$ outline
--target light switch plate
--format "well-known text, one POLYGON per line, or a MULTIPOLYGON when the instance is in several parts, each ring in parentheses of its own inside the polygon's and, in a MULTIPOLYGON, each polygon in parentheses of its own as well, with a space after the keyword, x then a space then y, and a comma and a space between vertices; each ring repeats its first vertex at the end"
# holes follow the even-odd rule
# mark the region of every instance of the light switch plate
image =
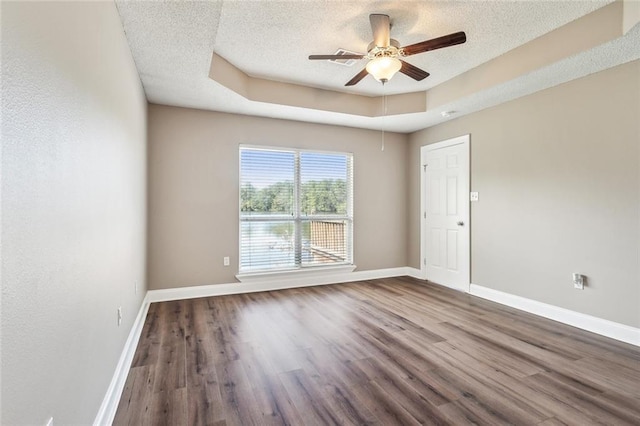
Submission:
POLYGON ((470 201, 478 201, 479 199, 479 193, 477 192, 470 192, 470 201))

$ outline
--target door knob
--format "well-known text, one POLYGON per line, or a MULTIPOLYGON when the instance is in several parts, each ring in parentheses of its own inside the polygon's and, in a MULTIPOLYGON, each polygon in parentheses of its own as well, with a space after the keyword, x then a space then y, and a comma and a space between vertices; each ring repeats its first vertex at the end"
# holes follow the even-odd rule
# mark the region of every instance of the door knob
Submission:
POLYGON ((457 224, 459 226, 464 226, 464 222, 462 221, 458 221, 457 224))

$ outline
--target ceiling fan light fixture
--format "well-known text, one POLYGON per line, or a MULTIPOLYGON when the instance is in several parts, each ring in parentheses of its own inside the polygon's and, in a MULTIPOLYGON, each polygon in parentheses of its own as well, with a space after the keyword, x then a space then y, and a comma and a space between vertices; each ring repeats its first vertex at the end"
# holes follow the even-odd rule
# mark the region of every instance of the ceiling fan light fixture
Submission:
POLYGON ((402 64, 400 60, 394 57, 383 56, 375 58, 369 61, 366 67, 367 72, 373 76, 378 81, 384 83, 388 82, 401 68, 402 64))

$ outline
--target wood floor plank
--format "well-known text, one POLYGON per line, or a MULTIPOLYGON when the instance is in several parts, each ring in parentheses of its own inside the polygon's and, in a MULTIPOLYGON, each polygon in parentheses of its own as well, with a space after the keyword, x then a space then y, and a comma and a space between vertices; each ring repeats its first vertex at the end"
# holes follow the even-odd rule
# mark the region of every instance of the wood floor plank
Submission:
POLYGON ((175 321, 167 322, 161 333, 161 341, 160 350, 156 367, 156 378, 154 381, 154 392, 171 391, 186 387, 186 348, 184 332, 179 323, 175 321))
POLYGON ((437 406, 449 402, 455 398, 455 395, 447 395, 443 392, 420 379, 408 380, 410 381, 401 380, 389 369, 387 369, 383 363, 374 359, 357 361, 361 365, 362 370, 372 377, 374 382, 382 389, 417 420, 423 424, 427 423, 436 424, 446 424, 444 417, 438 410, 437 406))
POLYGON ((216 365, 216 368, 220 386, 219 386, 222 397, 223 409, 227 423, 234 425, 261 424, 263 413, 259 410, 257 402, 253 393, 251 385, 240 361, 236 360, 216 365))
POLYGON ((452 354, 457 351, 462 353, 461 357, 465 357, 468 363, 480 363, 484 366, 486 371, 491 370, 498 370, 514 377, 525 377, 545 370, 539 363, 533 363, 525 357, 515 352, 506 352, 502 350, 498 350, 492 345, 478 345, 469 340, 462 338, 457 339, 450 339, 434 346, 441 348, 447 352, 452 354))
POLYGON ((340 414, 333 411, 318 388, 314 386, 313 382, 302 369, 279 374, 284 386, 298 411, 305 414, 305 421, 309 421, 310 424, 327 425, 341 425, 343 422, 340 414))
POLYGON ((506 356, 499 357, 494 358, 488 357, 474 346, 465 345, 465 344, 453 341, 438 342, 434 347, 454 358, 463 364, 471 366, 476 370, 490 376, 498 371, 512 377, 525 377, 545 370, 539 367, 528 369, 526 365, 522 366, 516 362, 511 362, 513 358, 506 356))
POLYGON ((217 377, 215 368, 217 356, 217 351, 215 343, 211 337, 215 331, 210 326, 207 321, 207 313, 206 304, 201 300, 197 299, 191 304, 196 307, 193 315, 188 324, 189 334, 185 336, 186 354, 186 379, 189 386, 196 386, 217 385, 217 377))
POLYGON ((144 424, 163 426, 185 426, 188 424, 187 407, 187 389, 183 387, 184 388, 163 390, 154 394, 151 400, 151 404, 149 412, 149 420, 145 421, 144 424))
POLYGON ((132 367, 137 367, 147 365, 153 365, 157 363, 158 356, 161 342, 159 332, 160 320, 160 316, 157 311, 158 304, 152 304, 149 308, 137 349, 132 360, 132 367))
POLYGON ((150 306, 113 425, 360 425, 463 424, 495 425, 506 424, 555 426, 560 425, 640 425, 640 349, 482 299, 408 277, 401 277, 325 286, 155 303, 150 306))
POLYGON ((513 425, 518 424, 513 422, 505 413, 492 409, 492 407, 478 401, 471 401, 463 399, 454 401, 439 408, 451 424, 456 425, 485 425, 489 426, 498 425, 513 425))
POLYGON ((278 375, 266 377, 264 382, 261 382, 259 387, 254 387, 254 394, 257 402, 263 413, 270 417, 270 423, 274 424, 293 425, 298 425, 305 424, 305 418, 298 411, 292 399, 287 392, 281 382, 280 378, 278 375))
POLYGON ((567 424, 555 418, 551 418, 539 423, 538 422, 538 426, 567 426, 567 424))
POLYGON ((378 421, 378 425, 418 425, 421 423, 409 413, 399 402, 394 399, 389 397, 385 389, 381 388, 375 381, 371 381, 353 387, 352 390, 358 403, 366 407, 371 411, 378 421))
POLYGON ((314 382, 315 386, 320 392, 327 403, 333 410, 339 413, 339 417, 352 424, 370 424, 375 423, 375 417, 365 406, 354 404, 355 396, 351 389, 355 385, 369 381, 369 377, 353 362, 348 360, 344 362, 340 360, 341 355, 330 348, 319 347, 305 350, 306 359, 303 368, 309 378, 314 382))
POLYGON ((546 411, 545 407, 541 407, 529 400, 520 396, 499 382, 472 369, 465 368, 465 364, 459 362, 453 358, 443 358, 448 364, 434 370, 433 374, 438 376, 458 390, 459 398, 448 405, 459 402, 461 407, 465 407, 475 413, 482 419, 490 419, 498 424, 504 421, 513 424, 534 424, 550 417, 551 413, 546 411))
POLYGON ((618 391, 631 396, 640 400, 640 372, 618 364, 613 364, 605 362, 601 359, 586 357, 575 362, 572 366, 571 372, 577 377, 588 376, 596 383, 611 391, 618 391))
POLYGON ((149 424, 151 417, 149 410, 153 393, 153 384, 155 377, 154 366, 145 365, 131 368, 120 400, 114 420, 114 424, 131 426, 138 425, 149 424))
MULTIPOLYGON (((361 358, 353 358, 348 351, 346 352, 339 346, 335 345, 331 345, 326 347, 322 346, 317 347, 307 350, 307 361, 313 362, 312 366, 318 374, 324 373, 328 378, 337 377, 349 384, 354 385, 371 380, 370 376, 360 368, 358 362, 361 358)), ((305 369, 309 368, 305 363, 305 369)))
POLYGON ((543 318, 510 308, 500 315, 490 313, 483 317, 483 320, 492 321, 503 324, 507 324, 525 330, 541 331, 545 333, 545 340, 557 340, 577 349, 584 355, 601 356, 607 357, 613 354, 617 362, 624 362, 633 363, 636 368, 640 368, 640 354, 637 347, 623 342, 617 341, 589 332, 577 333, 575 328, 552 320, 543 318))
POLYGON ((636 425, 640 424, 640 414, 637 407, 628 411, 623 407, 617 406, 614 401, 607 401, 602 395, 592 396, 546 373, 540 373, 525 379, 527 384, 536 391, 563 404, 564 410, 555 410, 554 417, 566 423, 597 424, 636 425))
POLYGON ((224 405, 220 391, 217 383, 202 383, 201 385, 187 386, 187 414, 188 424, 193 425, 214 425, 225 421, 226 417, 224 411, 224 405))

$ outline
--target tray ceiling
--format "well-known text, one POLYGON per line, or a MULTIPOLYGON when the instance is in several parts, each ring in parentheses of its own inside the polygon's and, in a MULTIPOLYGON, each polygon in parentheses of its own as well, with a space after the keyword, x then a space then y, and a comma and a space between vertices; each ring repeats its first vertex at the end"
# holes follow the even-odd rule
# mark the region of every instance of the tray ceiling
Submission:
POLYGON ((272 81, 322 90, 312 91, 318 99, 347 94, 370 97, 374 103, 379 96, 423 92, 427 99, 455 78, 474 77, 472 71, 500 57, 549 33, 608 5, 612 1, 508 1, 488 2, 466 1, 412 1, 390 2, 350 1, 268 1, 142 2, 117 0, 117 5, 126 35, 148 99, 154 103, 244 114, 404 132, 413 131, 591 73, 599 71, 640 57, 638 25, 626 33, 556 60, 463 96, 453 97, 435 108, 415 112, 382 116, 367 116, 326 110, 320 102, 301 105, 261 98, 257 101, 216 80, 212 62, 215 53, 243 74, 263 82, 272 81), (308 54, 331 54, 339 48, 363 53, 372 38, 368 17, 369 13, 385 13, 391 17, 391 36, 405 45, 458 31, 466 31, 468 43, 408 57, 407 61, 429 72, 431 76, 419 83, 399 73, 384 87, 369 76, 355 86, 346 89, 343 84, 364 67, 366 60, 358 61, 350 67, 325 61, 308 61, 308 54), (453 117, 442 117, 443 109, 458 111, 453 117))

